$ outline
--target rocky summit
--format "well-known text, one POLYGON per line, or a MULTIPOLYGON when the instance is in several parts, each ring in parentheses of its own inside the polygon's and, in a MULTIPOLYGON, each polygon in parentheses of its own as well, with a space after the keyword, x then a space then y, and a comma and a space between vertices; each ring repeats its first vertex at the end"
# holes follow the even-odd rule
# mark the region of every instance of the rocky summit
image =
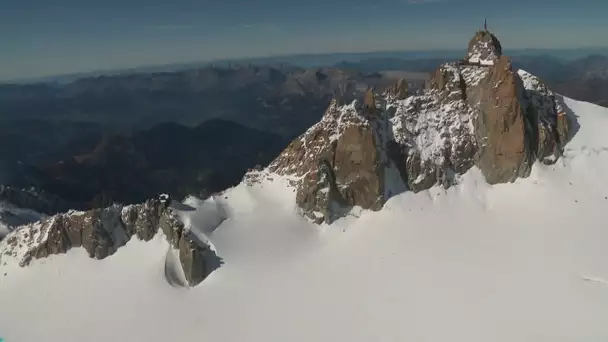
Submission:
POLYGON ((85 249, 91 258, 102 259, 110 256, 123 246, 134 236, 144 241, 150 241, 161 229, 172 248, 177 252, 185 280, 189 286, 195 286, 209 275, 217 263, 217 257, 212 249, 198 238, 180 221, 175 212, 169 205, 170 199, 166 195, 156 199, 151 199, 142 204, 124 206, 116 205, 106 208, 87 211, 72 211, 55 215, 34 223, 18 227, 0 243, 0 262, 4 263, 8 260, 16 260, 21 267, 27 266, 35 259, 39 259, 56 254, 62 254, 73 248, 81 247, 85 249))
POLYGON ((268 171, 293 179, 297 194, 297 203, 306 216, 318 223, 330 223, 354 206, 378 211, 390 196, 403 189, 416 192, 438 185, 447 187, 457 182, 458 177, 476 165, 490 184, 511 182, 520 177, 527 177, 536 160, 550 165, 559 159, 569 135, 569 121, 563 102, 536 77, 522 70, 513 70, 510 59, 502 54, 502 47, 496 36, 486 30, 477 32, 470 43, 467 56, 462 60, 440 65, 422 92, 409 94, 404 80, 382 94, 368 91, 362 101, 358 100, 348 103, 333 101, 320 121, 295 140, 270 164, 268 171), (400 188, 395 182, 396 178, 402 183, 400 188))

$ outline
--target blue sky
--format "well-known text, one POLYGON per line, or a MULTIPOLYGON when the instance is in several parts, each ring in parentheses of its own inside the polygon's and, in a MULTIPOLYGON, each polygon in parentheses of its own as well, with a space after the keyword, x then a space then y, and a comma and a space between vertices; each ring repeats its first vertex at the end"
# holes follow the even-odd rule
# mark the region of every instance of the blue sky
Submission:
POLYGON ((66 73, 168 63, 283 54, 399 50, 463 49, 474 31, 482 25, 484 17, 488 17, 490 28, 507 48, 570 48, 588 46, 608 46, 608 0, 485 0, 226 0, 119 0, 0 0, 0 79, 35 77, 66 73))

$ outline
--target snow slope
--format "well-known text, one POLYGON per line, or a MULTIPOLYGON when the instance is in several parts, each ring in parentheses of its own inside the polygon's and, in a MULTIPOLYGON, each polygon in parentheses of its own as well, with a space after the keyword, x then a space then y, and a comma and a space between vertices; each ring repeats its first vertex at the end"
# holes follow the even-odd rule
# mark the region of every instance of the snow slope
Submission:
POLYGON ((169 246, 160 235, 149 243, 133 240, 109 258, 99 261, 87 258, 83 249, 71 249, 67 254, 34 261, 29 268, 0 267, 0 335, 7 341, 308 341, 608 341, 608 228, 605 223, 608 194, 608 109, 565 98, 565 102, 578 117, 580 128, 555 166, 535 165, 532 175, 513 184, 488 186, 475 168, 463 176, 461 184, 446 190, 436 188, 417 194, 405 193, 391 198, 380 212, 362 212, 359 218, 349 217, 319 228, 296 214, 293 189, 276 176, 249 187, 244 183, 209 201, 189 200, 188 205, 200 208, 196 212, 182 212, 185 221, 211 241, 225 264, 194 289, 172 287, 164 280, 165 254, 169 246))

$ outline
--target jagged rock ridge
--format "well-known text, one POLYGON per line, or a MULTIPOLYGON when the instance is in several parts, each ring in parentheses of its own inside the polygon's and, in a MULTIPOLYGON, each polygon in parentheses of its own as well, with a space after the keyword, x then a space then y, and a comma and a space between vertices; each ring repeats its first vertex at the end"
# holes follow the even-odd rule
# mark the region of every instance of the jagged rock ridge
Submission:
POLYGON ((443 64, 436 70, 424 91, 418 94, 408 94, 404 81, 382 94, 366 93, 363 103, 356 101, 343 105, 334 100, 321 120, 288 146, 285 150, 269 167, 268 171, 296 179, 297 203, 306 215, 317 222, 330 222, 354 206, 378 211, 394 192, 389 177, 396 170, 408 190, 417 192, 439 184, 447 187, 454 183, 458 176, 476 165, 490 184, 511 182, 520 177, 527 177, 536 159, 548 164, 555 162, 560 156, 569 134, 569 121, 561 101, 536 77, 524 71, 513 71, 509 57, 502 56, 502 48, 497 38, 488 31, 478 31, 470 43, 468 54, 464 60, 443 64))
POLYGON ((144 241, 150 241, 157 233, 159 229, 163 232, 172 248, 178 251, 181 266, 188 285, 195 286, 214 270, 217 257, 211 248, 200 241, 178 218, 173 209, 169 207, 169 197, 148 200, 144 204, 123 206, 119 205, 82 212, 76 211, 55 215, 37 222, 17 228, 0 243, 0 263, 6 258, 15 258, 21 267, 28 266, 33 259, 45 258, 50 255, 65 253, 72 248, 83 247, 91 258, 103 259, 113 254, 134 236, 144 241))

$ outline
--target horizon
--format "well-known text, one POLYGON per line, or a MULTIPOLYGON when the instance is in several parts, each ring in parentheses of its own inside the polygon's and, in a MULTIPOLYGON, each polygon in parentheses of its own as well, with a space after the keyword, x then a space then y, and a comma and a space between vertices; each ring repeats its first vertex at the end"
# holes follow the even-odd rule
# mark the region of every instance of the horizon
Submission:
MULTIPOLYGON (((451 49, 447 50, 397 50, 308 53, 252 56, 231 59, 197 60, 178 62, 169 62, 156 64, 123 66, 109 69, 100 69, 80 70, 64 73, 55 73, 26 77, 7 79, 0 78, 0 85, 58 82, 62 79, 74 80, 82 78, 101 76, 111 76, 130 73, 165 72, 179 71, 207 67, 214 65, 249 63, 256 65, 284 64, 302 68, 315 67, 331 67, 341 62, 358 62, 366 59, 358 57, 366 57, 370 59, 390 58, 408 60, 441 59, 449 59, 466 54, 466 49, 451 49), (313 63, 309 61, 304 61, 308 58, 315 59, 334 59, 327 63, 313 63), (294 58, 297 62, 287 61, 294 58), (346 58, 331 58, 340 56, 346 58)), ((511 57, 530 56, 549 56, 557 59, 568 60, 582 58, 593 55, 601 55, 608 56, 608 46, 589 46, 587 47, 559 48, 528 48, 508 49, 506 55, 511 57)))
MULTIPOLYGON (((262 0, 253 5, 243 0, 228 0, 218 3, 207 1, 196 3, 186 0, 167 1, 155 0, 143 7, 133 2, 107 1, 102 4, 85 5, 75 0, 61 0, 50 5, 42 0, 27 4, 17 0, 8 0, 0 16, 0 40, 8 43, 0 59, 0 82, 59 76, 72 74, 130 69, 152 66, 315 55, 396 52, 458 51, 464 49, 476 30, 481 29, 487 16, 489 28, 501 41, 506 50, 559 50, 608 48, 608 38, 597 33, 608 28, 602 9, 608 9, 608 4, 587 0, 576 2, 540 0, 530 3, 523 0, 514 0, 499 13, 484 13, 489 1, 473 0, 381 0, 372 5, 356 0, 337 0, 329 4, 316 0, 302 3, 262 0)), ((493 0, 494 5, 501 5, 503 1, 493 0)))

